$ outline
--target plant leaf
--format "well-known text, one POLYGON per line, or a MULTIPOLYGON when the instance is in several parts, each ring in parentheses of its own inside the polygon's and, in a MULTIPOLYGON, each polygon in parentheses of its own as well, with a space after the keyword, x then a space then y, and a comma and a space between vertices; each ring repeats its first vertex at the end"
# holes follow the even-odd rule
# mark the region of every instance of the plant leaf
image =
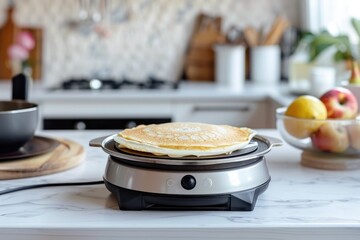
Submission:
POLYGON ((352 55, 350 42, 347 36, 343 35, 337 36, 335 37, 326 32, 325 32, 318 35, 314 38, 310 44, 310 61, 312 61, 316 59, 324 50, 332 46, 336 46, 338 50, 338 51, 342 52, 342 55, 339 55, 335 56, 334 55, 335 59, 340 60, 340 57, 352 58, 352 55))
POLYGON ((359 19, 351 18, 351 23, 359 37, 360 37, 360 21, 359 19))

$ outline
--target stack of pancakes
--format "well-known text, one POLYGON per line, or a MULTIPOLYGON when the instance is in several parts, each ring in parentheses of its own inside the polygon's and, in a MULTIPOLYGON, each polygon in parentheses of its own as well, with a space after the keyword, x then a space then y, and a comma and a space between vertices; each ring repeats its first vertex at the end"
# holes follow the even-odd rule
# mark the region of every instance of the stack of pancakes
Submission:
POLYGON ((215 125, 202 123, 180 122, 169 123, 148 125, 140 125, 134 128, 123 130, 114 137, 114 141, 118 143, 118 147, 131 149, 137 151, 149 153, 156 155, 165 155, 172 157, 197 156, 198 157, 225 154, 229 154, 246 146, 257 133, 249 128, 239 128, 226 125, 215 125))

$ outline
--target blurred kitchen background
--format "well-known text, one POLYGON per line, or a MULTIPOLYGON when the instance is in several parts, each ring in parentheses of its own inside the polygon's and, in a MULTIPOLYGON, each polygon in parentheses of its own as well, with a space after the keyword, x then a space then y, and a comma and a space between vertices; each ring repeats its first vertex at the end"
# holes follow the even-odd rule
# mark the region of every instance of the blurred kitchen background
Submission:
MULTIPOLYGON (((73 78, 99 77, 105 79, 119 78, 123 77, 139 80, 153 76, 167 80, 176 80, 183 76, 184 59, 195 24, 196 18, 200 13, 221 17, 221 30, 224 35, 233 27, 243 30, 250 26, 260 31, 269 31, 272 24, 276 17, 280 15, 287 19, 292 27, 303 30, 318 31, 324 27, 336 34, 343 32, 348 32, 352 35, 349 23, 349 16, 355 15, 358 4, 356 0, 335 1, 309 0, 257 0, 253 1, 239 0, 212 1, 200 0, 70 0, 58 1, 36 0, 0 0, 0 26, 4 24, 8 17, 6 12, 10 6, 14 5, 13 19, 17 27, 31 28, 37 30, 37 41, 41 52, 37 60, 40 66, 36 78, 41 78, 45 87, 54 86, 60 81, 73 78)), ((286 54, 291 54, 295 43, 292 35, 288 33, 290 48, 286 54)), ((1 67, 5 67, 2 61, 1 67)))
POLYGON ((183 61, 196 18, 199 13, 203 13, 213 16, 220 16, 222 20, 221 28, 224 33, 232 26, 242 29, 249 25, 259 29, 263 27, 269 27, 277 15, 283 15, 296 27, 301 26, 300 13, 300 0, 258 0, 254 1, 238 0, 227 0, 223 1, 209 0, 92 0, 69 0, 59 1, 37 0, 20 0, 14 1, 0 0, 0 27, 7 19, 7 9, 14 2, 14 10, 13 19, 17 26, 41 29, 42 33, 41 74, 41 78, 45 86, 53 86, 62 81, 72 78, 98 77, 105 78, 119 78, 126 77, 131 79, 142 80, 151 75, 166 80, 174 80, 180 78, 182 74, 183 61))
MULTIPOLYGON (((183 61, 195 23, 196 18, 200 13, 221 17, 221 31, 225 34, 232 26, 242 30, 249 26, 253 27, 259 31, 265 31, 269 29, 276 16, 280 15, 286 18, 293 27, 303 30, 318 31, 324 26, 335 34, 348 31, 353 38, 348 20, 350 15, 357 15, 356 10, 359 3, 355 0, 336 1, 306 0, 257 0, 253 1, 239 0, 174 0, 170 1, 162 0, 70 0, 58 1, 36 0, 0 0, 0 27, 4 24, 8 17, 6 12, 10 6, 14 6, 13 19, 17 27, 32 28, 40 31, 37 41, 41 50, 39 63, 41 68, 37 74, 36 78, 41 78, 45 86, 54 86, 60 81, 72 78, 99 77, 108 79, 125 77, 139 80, 144 79, 151 75, 166 80, 174 80, 182 77, 183 61)), ((5 67, 2 61, 1 68, 5 67)))
MULTIPOLYGON (((65 0, 59 1, 37 0, 0 0, 0 94, 3 99, 9 98, 7 88, 13 75, 21 71, 32 77, 35 86, 44 91, 32 91, 32 100, 41 103, 43 121, 71 119, 70 126, 89 119, 98 119, 131 122, 135 119, 143 119, 145 123, 153 122, 157 119, 164 121, 203 121, 255 127, 274 127, 274 121, 267 120, 270 114, 274 120, 274 107, 285 104, 296 95, 309 92, 311 88, 309 81, 311 69, 315 66, 335 69, 337 84, 349 78, 350 71, 349 58, 359 59, 360 22, 354 23, 352 19, 359 20, 360 1, 356 0, 152 0, 65 0), (178 91, 164 93, 154 92, 146 94, 130 92, 99 94, 92 92, 65 95, 64 91, 53 94, 48 90, 71 89, 119 89, 132 87, 142 89, 179 89, 179 80, 186 83, 205 83, 215 86, 220 81, 231 81, 226 91, 220 92, 212 88, 190 86, 178 91), (122 96, 121 103, 128 103, 124 108, 115 104, 113 111, 101 107, 122 96), (269 92, 275 93, 270 96, 277 99, 276 104, 268 101, 269 92), (196 111, 207 112, 199 117, 192 117, 196 111), (259 48, 257 58, 254 51, 259 48), (272 83, 272 88, 268 87, 267 82, 272 83), (77 102, 79 107, 72 108, 77 102), (225 112, 230 112, 227 118, 225 112)), ((329 71, 320 71, 320 78, 329 77, 329 71)))

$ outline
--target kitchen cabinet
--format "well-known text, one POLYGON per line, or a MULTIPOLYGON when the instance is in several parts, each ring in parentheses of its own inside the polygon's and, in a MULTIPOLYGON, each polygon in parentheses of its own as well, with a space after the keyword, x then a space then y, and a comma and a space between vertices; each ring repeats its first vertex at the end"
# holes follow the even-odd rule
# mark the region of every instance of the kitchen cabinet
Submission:
POLYGON ((42 103, 42 113, 44 117, 61 117, 68 118, 76 116, 83 117, 95 117, 93 116, 102 117, 130 118, 147 117, 151 118, 162 117, 169 117, 172 113, 172 106, 170 102, 162 101, 164 102, 154 101, 130 100, 120 101, 109 99, 111 100, 100 100, 96 98, 92 100, 87 99, 85 100, 64 99, 60 101, 59 100, 55 101, 47 100, 42 103))
POLYGON ((118 129, 132 127, 140 124, 161 123, 173 121, 194 122, 201 122, 215 124, 223 124, 237 126, 245 126, 253 128, 269 128, 274 126, 272 118, 271 105, 271 100, 268 99, 252 101, 218 100, 214 101, 205 100, 199 101, 178 100, 168 101, 163 100, 159 101, 154 100, 144 101, 129 100, 123 101, 104 100, 100 101, 96 100, 79 101, 75 102, 70 100, 52 101, 46 101, 41 105, 42 125, 42 129, 118 129))
POLYGON ((95 98, 95 99, 83 101, 83 100, 74 101, 70 99, 58 100, 54 101, 48 100, 44 101, 41 105, 42 124, 41 128, 46 129, 116 129, 130 128, 141 124, 162 123, 172 121, 172 108, 171 103, 167 102, 149 101, 134 100, 132 101, 99 100, 95 98))
MULTIPOLYGON (((30 101, 34 102, 39 104, 40 115, 41 119, 39 129, 43 129, 49 123, 54 126, 47 129, 88 129, 90 122, 106 122, 106 129, 121 129, 139 124, 158 123, 168 121, 194 121, 218 124, 227 124, 237 126, 247 126, 253 128, 268 128, 275 127, 275 111, 277 107, 284 106, 293 100, 294 96, 290 95, 286 85, 263 86, 250 83, 246 83, 243 92, 233 92, 228 89, 219 89, 213 84, 180 83, 179 89, 149 90, 132 90, 72 91, 61 90, 55 91, 50 91, 35 85, 30 93, 30 101), (61 123, 66 127, 60 127, 61 123)), ((5 99, 10 99, 11 85, 2 83, 0 87, 0 95, 5 99)), ((90 127, 90 129, 105 129, 101 127, 90 127)))
POLYGON ((271 113, 268 111, 270 102, 266 99, 261 101, 219 101, 207 102, 185 103, 180 103, 176 104, 174 114, 173 120, 176 121, 203 122, 214 124, 223 124, 235 126, 246 126, 252 128, 267 128, 272 127, 272 121, 269 120, 271 113))

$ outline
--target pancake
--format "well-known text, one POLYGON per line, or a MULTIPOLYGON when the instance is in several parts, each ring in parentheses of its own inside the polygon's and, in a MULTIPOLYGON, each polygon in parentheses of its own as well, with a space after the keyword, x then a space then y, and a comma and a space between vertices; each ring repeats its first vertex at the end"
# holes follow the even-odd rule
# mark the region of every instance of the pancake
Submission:
POLYGON ((150 153, 157 155, 167 155, 171 157, 196 156, 209 156, 214 155, 227 154, 240 149, 246 146, 257 133, 251 129, 245 127, 239 128, 226 125, 215 125, 202 123, 180 122, 175 122, 171 123, 146 125, 140 125, 134 128, 123 130, 114 137, 114 141, 118 143, 120 148, 127 148, 138 151, 150 153))

